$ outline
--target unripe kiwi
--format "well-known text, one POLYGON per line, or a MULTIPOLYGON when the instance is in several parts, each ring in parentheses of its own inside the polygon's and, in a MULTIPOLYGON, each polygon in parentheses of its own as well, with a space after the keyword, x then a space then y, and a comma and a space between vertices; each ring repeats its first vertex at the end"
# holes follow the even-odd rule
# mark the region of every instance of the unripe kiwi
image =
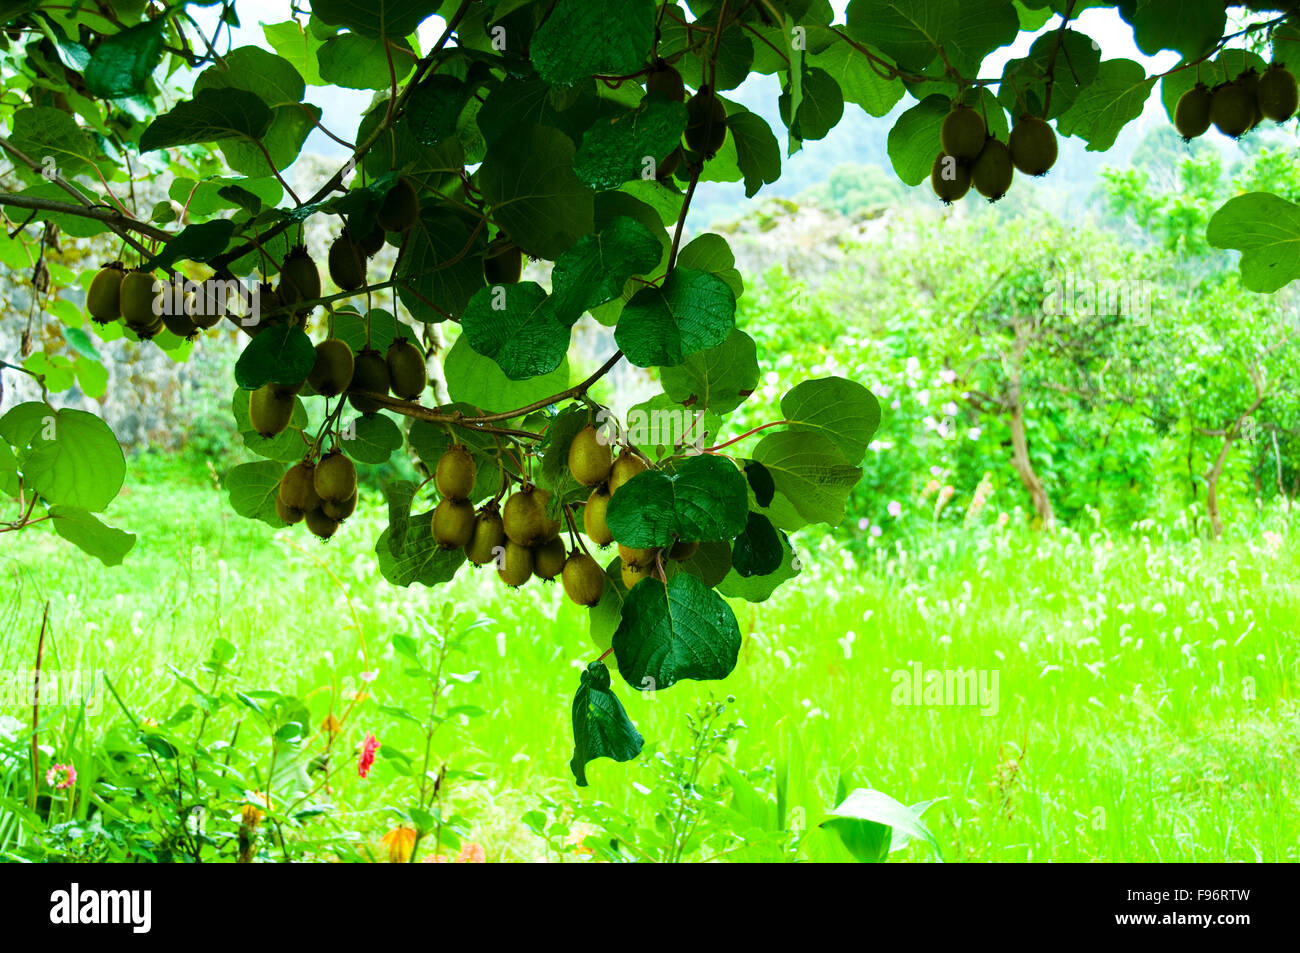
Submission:
POLYGON ((209 286, 206 281, 199 287, 190 316, 197 328, 205 330, 216 326, 223 318, 222 310, 218 305, 219 300, 215 294, 209 308, 208 293, 209 286))
POLYGON ((322 502, 315 489, 314 482, 315 466, 306 460, 292 466, 283 476, 279 485, 278 498, 287 505, 306 513, 318 508, 322 502))
POLYGON ((1003 197, 1010 187, 1014 173, 1014 169, 1009 148, 998 139, 990 137, 972 165, 971 175, 972 183, 979 193, 993 202, 1003 197))
POLYGON ((1210 106, 1210 119, 1217 129, 1223 134, 1233 138, 1238 138, 1251 128, 1255 121, 1257 104, 1241 83, 1233 82, 1220 85, 1213 91, 1210 106))
POLYGON ((723 145, 727 131, 725 106, 714 94, 711 86, 703 85, 687 103, 687 124, 685 130, 685 140, 689 148, 707 158, 712 157, 723 145))
POLYGON ((624 563, 621 568, 621 576, 624 586, 629 590, 633 589, 639 582, 645 579, 659 579, 654 566, 640 567, 634 566, 624 563))
POLYGON ((413 226, 418 219, 420 210, 419 198, 411 181, 405 177, 401 177, 390 189, 386 195, 377 214, 377 221, 381 227, 390 232, 404 232, 413 226))
POLYGON ((511 540, 507 540, 502 560, 498 568, 498 574, 500 578, 506 585, 517 588, 523 585, 531 578, 533 570, 533 552, 528 548, 520 545, 511 540))
POLYGON ((1055 163, 1058 153, 1056 137, 1051 125, 1040 118, 1032 116, 1024 116, 1016 123, 1009 136, 1008 144, 1013 164, 1022 173, 1033 176, 1043 176, 1055 163))
POLYGON ((307 380, 317 393, 325 397, 333 397, 345 391, 352 381, 354 368, 354 358, 351 350, 345 342, 336 338, 330 338, 317 344, 315 348, 315 361, 307 380))
POLYGON ((157 308, 158 296, 163 291, 162 283, 155 278, 152 272, 137 269, 130 271, 123 277, 120 287, 119 301, 122 317, 126 325, 142 337, 150 336, 163 326, 161 310, 157 308))
POLYGON ((186 292, 177 293, 163 285, 162 319, 166 328, 179 338, 188 339, 197 334, 198 329, 191 317, 194 307, 194 298, 192 293, 186 292))
MULTIPOLYGON (((349 385, 350 390, 371 392, 386 395, 389 390, 390 381, 387 362, 379 352, 372 348, 365 348, 355 356, 352 379, 349 385)), ((349 394, 349 401, 355 409, 364 414, 374 414, 384 406, 372 399, 353 394, 349 394)))
POLYGON ((432 518, 432 530, 434 538, 443 549, 461 548, 470 542, 473 537, 476 520, 473 505, 467 501, 447 498, 440 501, 434 511, 432 518))
POLYGON ((654 564, 658 550, 653 548, 639 548, 618 544, 619 555, 624 565, 629 565, 637 567, 646 567, 654 564))
POLYGON ((1266 118, 1279 122, 1287 121, 1295 114, 1300 103, 1300 94, 1295 76, 1279 64, 1274 64, 1268 68, 1260 79, 1256 91, 1256 97, 1260 112, 1266 118))
POLYGON ((367 256, 372 257, 382 250, 386 240, 386 234, 382 226, 375 222, 368 232, 356 236, 357 242, 367 256))
POLYGON ((1258 72, 1252 68, 1245 71, 1238 76, 1236 81, 1244 90, 1249 98, 1252 109, 1252 119, 1250 128, 1257 127, 1264 118, 1258 102, 1258 89, 1260 78, 1258 72))
POLYGON ((608 480, 609 491, 611 496, 623 485, 635 476, 647 469, 645 462, 636 454, 624 449, 613 463, 608 480))
POLYGON ((248 410, 250 423, 254 431, 264 438, 270 438, 283 432, 290 422, 295 406, 294 395, 271 384, 266 384, 251 393, 249 400, 248 410))
POLYGON ((319 507, 305 512, 304 516, 306 526, 312 534, 323 540, 329 539, 338 528, 339 522, 329 517, 319 507))
POLYGON ((559 523, 547 516, 546 508, 551 494, 530 484, 511 495, 507 500, 502 513, 504 528, 509 539, 522 546, 533 547, 555 537, 559 531, 559 523))
POLYGON ((343 291, 354 291, 364 286, 366 282, 366 253, 345 228, 331 245, 328 254, 328 267, 330 276, 335 285, 343 291))
POLYGON ((552 580, 562 572, 567 556, 565 546, 562 540, 557 537, 544 542, 534 549, 534 574, 545 580, 552 580))
POLYGON ((472 537, 465 548, 468 559, 476 565, 484 565, 496 559, 498 549, 506 545, 506 538, 502 520, 498 510, 494 509, 486 509, 477 516, 472 537))
POLYGON ((1175 129, 1186 142, 1198 137, 1207 131, 1211 123, 1210 110, 1212 95, 1207 86, 1198 82, 1193 88, 1186 91, 1179 99, 1175 107, 1174 120, 1175 129))
POLYGON ((608 527, 606 518, 610 497, 608 486, 602 485, 595 488, 589 496, 583 511, 584 529, 587 536, 596 544, 603 547, 613 542, 613 537, 608 527))
POLYGON ((940 140, 943 153, 953 156, 960 160, 973 160, 979 156, 989 136, 984 119, 976 109, 966 105, 956 105, 948 114, 943 121, 940 132, 940 140))
POLYGON ((683 152, 680 146, 675 148, 666 156, 658 162, 656 169, 656 179, 661 182, 667 182, 677 170, 683 157, 683 152))
POLYGON ((685 101, 686 91, 682 78, 677 70, 662 60, 657 60, 652 67, 646 78, 646 88, 647 94, 658 93, 670 101, 680 103, 685 101))
POLYGON ((440 495, 447 499, 469 499, 477 478, 476 464, 468 448, 459 443, 451 447, 440 457, 435 470, 435 483, 440 495))
POLYGON ((290 250, 281 268, 280 281, 277 293, 281 303, 291 307, 302 301, 313 300, 321 297, 322 287, 318 268, 303 245, 298 245, 290 250))
POLYGON ((350 497, 343 501, 333 501, 327 500, 322 503, 321 510, 328 517, 340 523, 344 521, 354 513, 358 500, 358 492, 354 489, 350 497))
POLYGON ((955 158, 941 152, 937 155, 932 167, 931 182, 935 194, 946 204, 950 204, 961 199, 968 193, 971 183, 971 175, 968 166, 955 158))
POLYGON ((688 541, 678 540, 668 551, 667 555, 671 559, 678 561, 684 561, 689 559, 696 554, 700 545, 698 541, 688 541))
POLYGON ((613 462, 612 450, 609 444, 603 440, 600 432, 593 426, 589 424, 576 434, 570 445, 568 457, 568 465, 573 478, 584 486, 596 486, 609 478, 613 462))
POLYGON ((93 321, 102 324, 121 318, 120 290, 126 273, 124 265, 120 262, 114 262, 105 266, 95 275, 87 294, 87 310, 93 321))
POLYGON ((426 361, 423 352, 415 345, 404 337, 397 337, 389 346, 385 358, 388 367, 390 387, 394 395, 409 400, 417 399, 424 391, 428 382, 426 361))
POLYGON ((314 477, 314 485, 317 495, 325 502, 343 502, 356 493, 357 479, 355 467, 351 459, 340 452, 333 451, 322 458, 316 467, 314 477))
POLYGON ((280 294, 269 283, 263 282, 258 287, 255 300, 256 304, 256 312, 255 321, 250 327, 254 336, 284 317, 279 313, 283 310, 284 304, 280 294))
POLYGON ((292 525, 302 521, 305 514, 300 510, 287 504, 277 495, 275 502, 275 506, 277 514, 281 520, 287 524, 292 525))
POLYGON ((483 261, 485 279, 489 285, 508 284, 518 283, 521 279, 523 266, 523 256, 518 246, 510 243, 494 253, 485 257, 483 261))
POLYGON ((603 594, 606 580, 605 573, 594 559, 585 553, 575 550, 565 561, 562 571, 562 584, 567 596, 576 604, 589 607, 598 604, 603 594))

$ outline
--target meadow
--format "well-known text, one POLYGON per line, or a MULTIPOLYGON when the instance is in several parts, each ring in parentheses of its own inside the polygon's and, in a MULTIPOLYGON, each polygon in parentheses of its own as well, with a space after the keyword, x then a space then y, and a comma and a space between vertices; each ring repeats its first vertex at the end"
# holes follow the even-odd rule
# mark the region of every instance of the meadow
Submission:
MULTIPOLYGON (((593 761, 588 789, 572 783, 569 707, 582 667, 598 656, 584 614, 553 584, 506 591, 487 573, 467 570, 440 590, 394 588, 379 576, 371 550, 387 519, 374 490, 330 543, 242 519, 231 511, 213 473, 137 460, 112 515, 141 538, 123 566, 106 570, 44 532, 11 534, 0 552, 0 669, 30 669, 46 600, 51 616, 44 650, 46 670, 102 669, 113 685, 98 711, 46 710, 42 764, 73 763, 87 791, 112 733, 128 722, 192 725, 191 690, 176 673, 205 682, 200 666, 217 645, 230 644, 239 688, 287 693, 303 700, 315 724, 338 714, 336 772, 325 786, 305 777, 300 783, 328 806, 328 832, 315 833, 311 856, 382 859, 384 834, 400 822, 392 807, 421 784, 425 737, 401 637, 427 646, 434 631, 467 631, 465 650, 447 660, 452 692, 427 763, 445 766, 449 857, 536 861, 561 857, 529 828, 567 820, 553 831, 566 859, 583 858, 593 804, 652 830, 665 761, 691 744, 686 719, 708 700, 734 698, 721 721, 737 723, 699 781, 719 802, 709 821, 745 860, 743 825, 722 772, 734 767, 768 798, 796 752, 808 796, 832 807, 838 786, 870 786, 909 804, 934 801, 924 815, 944 861, 1300 861, 1298 569, 1291 514, 1262 505, 1215 544, 1196 538, 1191 511, 1168 523, 1142 522, 1121 533, 1086 526, 1036 533, 990 508, 965 524, 924 531, 796 536, 804 573, 761 607, 732 600, 744 638, 739 665, 722 683, 685 682, 656 695, 637 693, 614 674, 614 688, 648 743, 636 762, 593 761), (894 689, 915 664, 942 671, 974 669, 997 682, 992 705, 905 704, 894 689), (369 733, 381 743, 375 769, 363 780, 352 765, 369 733)), ((0 809, 0 851, 36 849, 11 800, 0 809)), ((61 805, 56 791, 49 822, 65 817, 70 844, 84 836, 89 796, 61 805)), ((31 711, 0 711, 0 737, 18 738, 31 711)), ((915 843, 893 857, 926 862, 936 855, 915 843)), ((278 789, 298 789, 275 764, 266 772, 278 789)), ((233 699, 211 722, 230 729, 233 699)), ((224 822, 238 822, 238 797, 224 822)), ((266 787, 255 772, 246 787, 266 787)))

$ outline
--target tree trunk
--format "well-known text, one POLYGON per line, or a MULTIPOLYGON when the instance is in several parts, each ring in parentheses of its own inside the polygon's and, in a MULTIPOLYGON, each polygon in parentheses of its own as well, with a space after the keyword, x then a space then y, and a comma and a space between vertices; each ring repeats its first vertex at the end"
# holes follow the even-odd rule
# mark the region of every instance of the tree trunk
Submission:
POLYGON ((1055 520, 1053 508, 1041 480, 1036 473, 1029 456, 1022 405, 1017 401, 1011 404, 1009 424, 1013 450, 1013 465, 1030 496, 1037 514, 1041 521, 1043 529, 1050 530, 1054 528, 1055 520))
POLYGON ((1217 540, 1221 538, 1223 531, 1223 526, 1218 505, 1217 487, 1220 476, 1223 470, 1234 439, 1231 431, 1224 439, 1220 451, 1206 476, 1207 490, 1207 515, 1211 523, 1212 539, 1217 540))

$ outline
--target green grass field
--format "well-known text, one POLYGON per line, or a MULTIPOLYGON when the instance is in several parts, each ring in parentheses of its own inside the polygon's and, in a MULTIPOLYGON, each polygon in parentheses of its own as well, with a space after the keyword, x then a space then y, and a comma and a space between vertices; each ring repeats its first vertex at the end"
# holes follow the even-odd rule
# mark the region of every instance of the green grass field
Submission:
MULTIPOLYGON (((614 687, 649 744, 680 742, 684 716, 703 698, 733 694, 743 723, 729 759, 766 787, 787 727, 797 727, 814 787, 832 799, 838 769, 851 764, 855 783, 880 789, 906 803, 942 798, 925 816, 947 861, 1283 861, 1300 859, 1300 754, 1297 556, 1282 513, 1263 516, 1216 546, 1189 539, 1184 527, 1138 527, 1130 537, 1060 531, 1051 538, 989 526, 900 541, 881 540, 856 555, 827 539, 803 546, 805 572, 766 605, 734 604, 745 640, 737 670, 722 684, 685 683, 650 698, 614 679, 614 687), (892 675, 916 662, 932 670, 976 669, 997 677, 996 713, 976 706, 898 705, 892 675)), ((484 717, 453 719, 437 740, 436 759, 486 777, 457 787, 453 796, 489 860, 539 859, 543 845, 518 820, 541 796, 577 797, 567 763, 572 749, 569 709, 581 666, 596 657, 584 617, 554 585, 509 592, 490 573, 465 571, 443 590, 392 588, 379 577, 371 550, 385 520, 373 495, 328 545, 293 529, 277 533, 234 515, 218 488, 168 476, 147 484, 133 477, 112 511, 114 523, 141 533, 124 566, 106 570, 46 533, 7 536, 0 562, 7 597, 0 606, 0 663, 6 669, 31 667, 43 604, 49 599, 53 626, 45 667, 103 669, 138 716, 162 720, 187 697, 167 665, 192 672, 218 636, 236 645, 242 686, 282 690, 309 699, 314 719, 330 710, 331 685, 356 685, 362 671, 377 671, 369 699, 352 711, 339 744, 354 746, 371 730, 388 746, 416 756, 424 744, 418 728, 383 714, 374 704, 419 706, 392 648, 394 634, 420 635, 450 603, 462 622, 485 618, 458 670, 479 670, 478 681, 456 687, 453 702, 484 708, 484 717)), ((392 825, 381 791, 403 783, 381 762, 369 782, 348 784, 332 820, 336 827, 371 843, 392 825)), ((589 766, 593 784, 579 795, 635 811, 645 768, 601 760, 589 766)), ((112 699, 88 723, 81 739, 100 737, 123 716, 112 699)), ((916 845, 894 859, 928 859, 916 845)))

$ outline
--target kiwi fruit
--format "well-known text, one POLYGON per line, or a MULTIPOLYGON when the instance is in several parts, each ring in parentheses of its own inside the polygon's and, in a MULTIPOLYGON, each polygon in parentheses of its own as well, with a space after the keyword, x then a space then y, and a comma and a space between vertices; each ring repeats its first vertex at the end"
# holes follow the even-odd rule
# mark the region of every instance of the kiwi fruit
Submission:
POLYGON ((613 463, 610 472, 607 483, 611 497, 623 485, 635 476, 647 469, 646 463, 636 454, 628 450, 624 450, 613 463))
POLYGON ((562 572, 567 558, 567 554, 564 543, 560 538, 556 537, 545 542, 534 549, 534 574, 545 580, 552 580, 562 572))
POLYGON ((656 179, 661 182, 667 182, 677 170, 683 157, 683 152, 680 145, 658 162, 656 169, 656 179))
POLYGON ((602 440, 601 434, 594 426, 587 424, 573 439, 570 445, 568 456, 568 465, 573 478, 583 486, 591 487, 602 483, 609 478, 613 463, 612 449, 606 441, 602 440))
POLYGON ((197 334, 198 328, 190 317, 194 308, 194 299, 192 293, 178 292, 175 288, 169 289, 164 286, 162 318, 165 327, 179 338, 188 339, 197 334))
POLYGON ((319 270, 303 245, 299 244, 293 247, 286 257, 281 269, 279 287, 277 292, 282 305, 293 306, 303 301, 315 300, 321 297, 322 287, 319 270))
POLYGON ((328 254, 328 269, 332 281, 341 291, 354 291, 364 286, 366 282, 366 252, 352 238, 346 227, 331 245, 328 254))
POLYGON ((603 547, 613 542, 613 537, 608 527, 606 519, 610 496, 608 486, 602 485, 595 488, 589 496, 583 510, 584 530, 587 536, 596 544, 603 547))
POLYGON ((1212 94, 1206 85, 1198 82, 1195 86, 1182 94, 1175 107, 1174 120, 1175 129, 1186 142, 1205 134, 1211 124, 1210 113, 1212 94))
POLYGON ((278 494, 275 501, 276 512, 280 519, 287 524, 292 525, 302 521, 305 515, 301 509, 287 505, 278 494))
POLYGON ((305 512, 304 517, 307 528, 314 535, 323 540, 327 540, 333 535, 340 525, 338 521, 332 519, 319 508, 315 508, 305 512))
POLYGON ((350 497, 342 501, 335 501, 327 500, 322 503, 321 509, 324 514, 337 522, 343 522, 354 513, 358 500, 358 495, 355 488, 350 497))
POLYGON ((476 482, 477 474, 477 467, 472 455, 466 446, 457 443, 451 447, 440 457, 435 470, 435 483, 440 495, 446 499, 468 499, 476 482))
POLYGON ((386 234, 383 228, 376 222, 369 231, 357 234, 356 241, 368 257, 372 257, 382 250, 386 240, 386 234))
POLYGON ((1054 165, 1058 154, 1058 148, 1055 133, 1050 124, 1036 116, 1024 116, 1016 123, 1009 136, 1008 145, 1014 167, 1025 175, 1042 176, 1054 165))
POLYGON ((278 492, 279 499, 287 505, 306 513, 318 508, 322 502, 314 487, 315 465, 308 461, 303 461, 288 469, 281 479, 278 492))
POLYGON ((978 192, 992 202, 999 201, 1009 189, 1014 175, 1014 167, 1008 146, 996 138, 990 137, 972 165, 971 173, 972 183, 978 192))
POLYGON ((387 232, 404 232, 413 226, 418 219, 420 210, 419 198, 413 185, 407 177, 401 177, 388 191, 377 213, 378 224, 387 232))
POLYGON ((643 567, 634 566, 624 563, 621 568, 621 578, 626 589, 631 590, 641 581, 650 578, 658 579, 653 566, 643 567))
POLYGON ((943 153, 961 160, 975 160, 980 154, 989 136, 984 119, 976 109, 966 105, 958 105, 953 107, 943 121, 940 132, 940 140, 943 153))
POLYGON ((937 155, 932 167, 931 182, 935 194, 946 204, 950 204, 963 198, 969 191, 971 183, 971 174, 967 165, 941 152, 937 155))
POLYGON ((284 305, 281 295, 268 283, 263 282, 259 286, 255 297, 256 309, 255 319, 251 327, 254 335, 277 321, 284 305))
POLYGON ((314 488, 322 501, 340 503, 357 493, 357 477, 355 467, 351 459, 340 452, 333 451, 322 458, 315 468, 314 479, 314 488))
POLYGON ((522 546, 511 540, 506 540, 503 557, 498 568, 498 574, 500 578, 506 585, 516 588, 522 586, 531 578, 533 571, 533 553, 529 548, 522 546))
POLYGON ((248 411, 250 423, 254 431, 264 438, 274 437, 286 429, 291 419, 295 406, 294 395, 271 384, 266 384, 251 393, 249 400, 248 411))
POLYGON ((1215 127, 1223 134, 1233 138, 1238 138, 1251 128, 1255 121, 1257 107, 1253 99, 1242 84, 1237 81, 1220 85, 1213 91, 1210 104, 1210 118, 1215 127))
POLYGON ((102 324, 121 318, 120 290, 126 271, 121 261, 108 264, 97 272, 87 293, 87 311, 94 322, 102 324))
POLYGON ((466 546, 473 537, 476 521, 473 505, 466 500, 445 498, 435 508, 432 518, 432 532, 435 539, 443 549, 454 549, 466 546))
POLYGON ((398 336, 389 346, 385 358, 387 364, 391 391, 395 396, 409 400, 417 399, 424 391, 428 382, 426 360, 422 351, 414 344, 404 337, 398 336))
POLYGON ((485 279, 489 285, 510 284, 518 283, 522 277, 523 255, 518 246, 510 242, 495 252, 486 256, 483 261, 485 279))
POLYGON ((549 518, 547 514, 547 504, 550 498, 550 492, 528 484, 508 498, 502 512, 505 533, 509 539, 522 546, 534 547, 557 536, 560 528, 558 521, 549 518))
POLYGON ((700 87, 687 103, 687 124, 685 130, 685 142, 691 150, 709 158, 716 154, 724 143, 727 129, 725 106, 715 95, 711 87, 707 84, 700 87))
POLYGON ((354 369, 354 358, 351 350, 347 344, 337 338, 330 338, 317 344, 315 348, 315 359, 313 367, 308 376, 308 381, 318 394, 325 397, 333 397, 345 391, 351 383, 354 369))
POLYGON ((602 597, 606 580, 605 573, 594 559, 585 553, 575 550, 566 560, 563 567, 561 581, 566 594, 576 604, 589 607, 597 605, 602 597))
POLYGON ((657 93, 670 101, 680 103, 685 101, 686 91, 684 83, 681 76, 676 69, 660 59, 653 64, 646 78, 646 94, 657 93))
POLYGON ((632 547, 619 544, 618 549, 619 555, 624 565, 630 565, 636 567, 652 566, 655 562, 656 555, 659 550, 652 548, 644 548, 632 547))
MULTIPOLYGON (((374 348, 364 348, 355 358, 349 390, 365 391, 387 395, 390 384, 388 365, 384 357, 374 348)), ((363 397, 355 393, 349 395, 349 400, 353 407, 363 414, 373 414, 382 408, 382 404, 370 398, 363 397)))
POLYGON ((698 541, 690 541, 678 540, 668 551, 667 555, 671 559, 678 561, 684 561, 689 559, 695 555, 698 550, 700 545, 698 541))
POLYGON ((498 511, 493 507, 480 512, 476 519, 472 538, 465 546, 467 558, 476 565, 486 565, 496 559, 498 549, 506 545, 506 538, 502 520, 498 511))
POLYGON ((1258 81, 1256 98, 1260 113, 1266 118, 1278 122, 1286 121, 1295 114, 1300 103, 1300 93, 1295 76, 1288 70, 1279 64, 1272 64, 1258 81))
POLYGON ((224 316, 218 304, 219 300, 214 294, 209 307, 208 290, 210 286, 205 283, 199 287, 190 316, 196 327, 202 330, 210 329, 218 324, 224 316))
POLYGON ((163 290, 162 283, 155 278, 152 272, 136 269, 126 273, 121 282, 119 296, 121 315, 127 326, 143 338, 150 337, 163 327, 161 312, 157 307, 157 300, 163 290))
POLYGON ((1258 102, 1258 89, 1260 77, 1257 71, 1252 68, 1242 72, 1235 81, 1242 86, 1248 97, 1252 110, 1252 120, 1249 128, 1253 129, 1263 121, 1264 117, 1258 102))

